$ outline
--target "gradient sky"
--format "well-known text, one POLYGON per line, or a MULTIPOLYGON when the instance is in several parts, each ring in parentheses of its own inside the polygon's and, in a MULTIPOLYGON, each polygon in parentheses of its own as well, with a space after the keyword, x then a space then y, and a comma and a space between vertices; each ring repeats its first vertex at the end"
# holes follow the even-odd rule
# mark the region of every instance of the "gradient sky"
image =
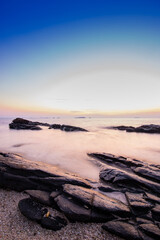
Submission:
POLYGON ((134 112, 146 112, 160 114, 160 0, 92 0, 56 0, 52 1, 46 0, 2 0, 0 3, 0 115, 6 115, 21 112, 62 113, 83 114, 134 112))

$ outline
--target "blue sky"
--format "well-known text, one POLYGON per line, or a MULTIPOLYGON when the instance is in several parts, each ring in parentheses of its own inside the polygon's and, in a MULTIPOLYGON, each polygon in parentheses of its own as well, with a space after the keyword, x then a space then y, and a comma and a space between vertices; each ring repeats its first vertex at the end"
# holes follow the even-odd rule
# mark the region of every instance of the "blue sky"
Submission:
POLYGON ((101 112, 105 113, 112 112, 124 112, 149 110, 159 111, 160 103, 159 91, 160 87, 160 1, 156 0, 135 1, 119 0, 101 1, 103 0, 91 1, 72 1, 16 0, 8 0, 0 2, 0 62, 1 66, 0 73, 0 82, 1 88, 0 101, 1 113, 6 114, 10 111, 32 111, 65 112, 71 113, 77 111, 85 113, 101 112))

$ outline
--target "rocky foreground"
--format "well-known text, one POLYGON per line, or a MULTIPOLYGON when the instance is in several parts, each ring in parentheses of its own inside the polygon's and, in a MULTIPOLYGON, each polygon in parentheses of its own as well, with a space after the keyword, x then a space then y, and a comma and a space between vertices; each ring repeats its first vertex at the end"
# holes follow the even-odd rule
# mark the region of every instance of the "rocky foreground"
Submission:
POLYGON ((160 125, 151 124, 149 125, 143 125, 138 127, 128 126, 117 126, 107 127, 108 129, 112 129, 124 131, 129 132, 144 133, 156 134, 160 134, 160 125))
POLYGON ((63 171, 51 165, 38 162, 32 162, 16 154, 6 153, 0 153, 0 187, 12 189, 18 191, 25 191, 30 197, 20 200, 18 206, 22 214, 33 221, 37 222, 43 227, 48 229, 57 230, 65 227, 68 223, 64 217, 52 216, 47 206, 56 209, 64 214, 70 222, 92 222, 103 223, 102 228, 125 239, 137 239, 144 240, 159 239, 160 235, 160 166, 158 165, 144 163, 138 160, 119 157, 109 154, 90 153, 89 156, 99 161, 103 164, 103 168, 100 172, 100 182, 94 182, 88 179, 83 179, 75 175, 63 171), (119 201, 117 198, 118 195, 122 195, 119 201))
POLYGON ((9 128, 11 129, 20 130, 42 130, 41 126, 49 127, 49 129, 57 129, 68 132, 73 132, 80 131, 87 132, 87 130, 86 129, 74 126, 67 125, 53 124, 43 123, 39 122, 35 122, 31 121, 21 118, 17 118, 13 120, 12 123, 9 124, 9 128))

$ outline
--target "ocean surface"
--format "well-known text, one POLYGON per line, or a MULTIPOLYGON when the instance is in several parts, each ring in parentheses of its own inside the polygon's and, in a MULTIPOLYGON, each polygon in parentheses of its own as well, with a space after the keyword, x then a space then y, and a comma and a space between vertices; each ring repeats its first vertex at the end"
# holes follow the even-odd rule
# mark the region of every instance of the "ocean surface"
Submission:
POLYGON ((86 128, 90 132, 64 132, 60 130, 48 129, 48 127, 43 127, 43 130, 39 131, 23 130, 10 130, 8 125, 14 118, 0 118, 0 151, 3 151, 19 153, 29 159, 49 163, 55 165, 70 172, 75 173, 86 178, 91 178, 95 180, 99 179, 99 173, 100 167, 95 160, 88 157, 86 153, 95 152, 102 152, 114 154, 120 156, 128 157, 138 159, 146 162, 160 164, 160 134, 130 133, 124 131, 105 129, 105 127, 110 126, 126 125, 127 126, 139 126, 145 124, 160 124, 160 119, 156 118, 155 119, 149 118, 93 118, 55 117, 42 117, 40 118, 30 117, 25 118, 34 121, 45 122, 55 124, 53 123, 67 124, 86 128))

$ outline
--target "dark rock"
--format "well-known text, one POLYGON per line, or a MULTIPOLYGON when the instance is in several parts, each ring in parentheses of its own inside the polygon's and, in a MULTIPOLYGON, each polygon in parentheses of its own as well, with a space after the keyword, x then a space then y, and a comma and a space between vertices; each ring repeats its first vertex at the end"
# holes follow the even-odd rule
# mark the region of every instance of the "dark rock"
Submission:
POLYGON ((47 209, 44 209, 42 205, 34 201, 31 198, 28 198, 20 200, 18 206, 21 213, 26 217, 34 221, 40 222, 43 216, 47 213, 47 209))
POLYGON ((90 222, 91 220, 91 209, 87 209, 83 206, 73 201, 72 200, 71 198, 67 198, 67 197, 63 195, 59 195, 59 196, 55 198, 55 200, 59 208, 71 222, 79 221, 82 222, 90 222))
POLYGON ((1 181, 0 183, 1 187, 10 188, 18 191, 29 190, 41 190, 51 192, 57 189, 62 189, 63 184, 68 183, 79 185, 91 188, 91 184, 86 180, 72 174, 67 173, 63 171, 52 165, 39 162, 34 162, 23 158, 19 155, 15 154, 7 154, 5 155, 0 153, 0 177, 1 181))
POLYGON ((91 222, 102 223, 103 223, 116 219, 117 217, 112 214, 108 212, 108 213, 98 210, 94 209, 92 209, 91 214, 91 222))
POLYGON ((138 189, 143 189, 145 190, 146 188, 158 194, 159 194, 160 190, 160 184, 156 183, 141 177, 131 173, 114 167, 114 168, 109 167, 101 171, 100 172, 100 178, 108 183, 109 182, 113 184, 115 184, 119 187, 126 188, 126 187, 129 189, 133 187, 137 188, 138 189))
POLYGON ((126 195, 127 198, 129 202, 130 207, 131 207, 133 212, 137 215, 140 215, 148 212, 153 206, 152 204, 148 202, 143 198, 144 194, 140 194, 132 193, 127 192, 126 195))
POLYGON ((149 125, 143 125, 138 127, 126 126, 120 126, 106 127, 109 129, 115 129, 124 131, 129 132, 145 133, 154 133, 159 134, 160 132, 160 125, 151 124, 149 125))
POLYGON ((110 218, 110 214, 121 215, 126 216, 130 215, 130 211, 128 207, 126 205, 119 201, 115 199, 109 197, 98 192, 94 190, 88 189, 83 187, 75 186, 67 184, 68 185, 64 185, 63 191, 68 195, 72 197, 76 201, 82 204, 83 204, 83 206, 94 209, 95 211, 108 214, 110 218))
POLYGON ((129 239, 135 240, 139 240, 141 239, 135 226, 134 225, 129 223, 129 222, 118 221, 114 220, 116 221, 110 221, 103 225, 102 224, 102 228, 112 233, 117 235, 118 236, 128 240, 129 239))
POLYGON ((18 191, 23 191, 27 189, 35 189, 37 188, 37 184, 36 184, 25 177, 11 174, 9 173, 4 172, 0 172, 1 178, 1 185, 3 188, 7 188, 12 189, 18 191))
POLYGON ((49 216, 47 217, 43 217, 41 221, 41 225, 43 228, 50 229, 55 231, 59 230, 67 225, 67 221, 63 218, 56 216, 58 217, 49 216))
POLYGON ((38 126, 50 126, 50 124, 46 123, 34 122, 21 118, 17 118, 13 120, 12 123, 9 124, 10 129, 23 130, 40 130, 43 129, 38 126))
POLYGON ((136 220, 136 222, 138 225, 143 224, 150 224, 151 223, 152 225, 153 222, 147 219, 141 218, 142 217, 137 217, 136 220))
POLYGON ((160 170, 156 168, 142 167, 136 167, 138 168, 134 168, 133 171, 137 174, 150 180, 155 181, 159 183, 160 183, 160 170))
POLYGON ((88 153, 88 157, 89 156, 102 161, 103 163, 107 163, 109 165, 115 165, 116 163, 116 167, 118 165, 123 167, 121 168, 127 168, 127 169, 131 167, 139 167, 144 166, 144 164, 146 164, 141 161, 134 159, 127 158, 120 156, 119 157, 108 153, 102 153, 104 154, 96 153, 88 153))
POLYGON ((144 199, 146 199, 148 201, 155 203, 159 203, 160 205, 160 197, 154 195, 150 193, 147 193, 147 191, 144 195, 144 199))
POLYGON ((153 219, 160 222, 160 205, 157 204, 152 210, 151 209, 153 219))
POLYGON ((10 129, 23 130, 41 130, 41 128, 37 126, 30 124, 20 124, 10 123, 9 125, 10 129))
POLYGON ((117 216, 125 217, 125 218, 131 215, 131 213, 128 207, 128 206, 121 202, 117 200, 104 195, 100 193, 96 193, 94 196, 92 205, 93 207, 93 209, 97 209, 97 210, 102 212, 108 214, 108 213, 113 214, 117 216))
POLYGON ((51 206, 50 195, 50 193, 45 191, 35 190, 26 190, 25 192, 30 195, 30 197, 34 199, 34 200, 39 202, 45 205, 51 206))
POLYGON ((51 130, 52 128, 55 129, 59 129, 63 131, 71 132, 76 131, 83 131, 87 132, 87 130, 83 128, 73 126, 67 125, 54 124, 49 127, 51 130))
POLYGON ((83 203, 84 204, 91 206, 93 202, 93 197, 96 192, 92 190, 82 187, 72 185, 68 184, 65 184, 63 187, 63 191, 67 194, 71 196, 77 200, 83 203))
POLYGON ((160 230, 156 225, 152 224, 142 224, 138 226, 140 227, 139 228, 143 233, 152 238, 155 239, 159 240, 160 236, 160 230))

